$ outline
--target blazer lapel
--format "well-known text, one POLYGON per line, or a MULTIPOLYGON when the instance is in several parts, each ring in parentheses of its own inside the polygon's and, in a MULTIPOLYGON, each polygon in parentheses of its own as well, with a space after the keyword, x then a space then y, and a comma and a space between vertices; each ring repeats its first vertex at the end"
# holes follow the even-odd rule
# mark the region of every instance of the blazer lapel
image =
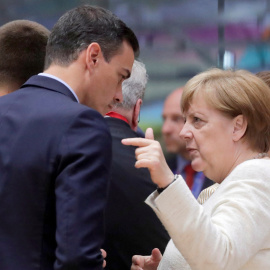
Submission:
POLYGON ((58 81, 52 78, 40 75, 36 75, 34 76, 33 76, 23 84, 21 88, 23 88, 31 86, 38 87, 52 91, 58 92, 65 95, 70 97, 73 101, 78 102, 73 94, 65 85, 58 81))

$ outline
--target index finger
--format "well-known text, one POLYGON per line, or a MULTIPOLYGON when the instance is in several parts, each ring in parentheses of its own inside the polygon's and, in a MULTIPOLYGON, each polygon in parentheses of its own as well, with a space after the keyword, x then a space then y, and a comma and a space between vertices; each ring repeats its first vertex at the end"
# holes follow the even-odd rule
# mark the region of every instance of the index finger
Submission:
POLYGON ((150 145, 152 142, 153 144, 153 140, 149 139, 139 138, 128 138, 126 139, 122 139, 122 144, 126 145, 130 145, 135 146, 142 147, 150 145))

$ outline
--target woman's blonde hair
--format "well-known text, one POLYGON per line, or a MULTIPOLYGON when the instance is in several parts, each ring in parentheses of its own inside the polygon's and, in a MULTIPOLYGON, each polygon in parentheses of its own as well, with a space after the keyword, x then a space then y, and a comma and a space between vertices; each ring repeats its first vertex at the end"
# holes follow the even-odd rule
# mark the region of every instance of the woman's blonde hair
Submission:
POLYGON ((202 93, 206 102, 213 108, 228 116, 233 118, 239 115, 243 115, 247 121, 247 129, 243 139, 247 140, 253 150, 257 150, 263 152, 267 152, 269 149, 270 137, 270 88, 259 78, 255 75, 245 70, 224 70, 213 68, 197 75, 190 79, 185 85, 181 101, 181 108, 184 113, 188 110, 194 96, 200 93, 202 93))

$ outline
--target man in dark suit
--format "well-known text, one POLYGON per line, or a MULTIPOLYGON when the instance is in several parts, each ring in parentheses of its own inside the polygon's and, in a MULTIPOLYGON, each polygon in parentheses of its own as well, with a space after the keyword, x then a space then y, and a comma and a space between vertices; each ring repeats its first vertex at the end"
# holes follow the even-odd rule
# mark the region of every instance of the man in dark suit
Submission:
POLYGON ((184 125, 184 118, 181 112, 180 105, 183 88, 178 88, 168 95, 164 103, 162 116, 163 120, 162 133, 165 146, 167 152, 173 154, 173 158, 167 160, 168 164, 173 172, 177 174, 181 174, 195 197, 197 198, 202 190, 208 187, 214 183, 210 179, 206 178, 202 172, 196 172, 192 169, 189 154, 186 148, 186 142, 180 138, 179 134, 182 129, 184 125))
POLYGON ((51 31, 47 47, 44 73, 32 77, 18 90, 0 98, 0 240, 0 269, 22 270, 85 269, 102 270, 103 258, 100 251, 103 241, 103 218, 111 160, 111 137, 103 116, 109 109, 112 103, 122 101, 121 83, 130 75, 135 55, 139 49, 138 41, 132 30, 110 12, 104 9, 86 5, 73 9, 62 16, 51 31))
POLYGON ((121 142, 122 138, 139 137, 138 130, 138 119, 147 81, 147 76, 145 68, 141 62, 135 61, 133 65, 131 76, 128 80, 124 81, 122 86, 123 96, 123 103, 118 103, 114 106, 112 111, 105 118, 110 128, 113 142, 113 150, 112 171, 107 205, 105 213, 105 242, 103 246, 107 253, 107 264, 106 269, 111 270, 125 270, 130 268, 132 256, 136 254, 149 254, 154 247, 158 247, 163 252, 169 240, 169 236, 155 214, 151 210, 144 202, 145 198, 156 189, 156 186, 151 180, 148 170, 143 168, 139 170, 134 167, 136 161, 134 151, 134 147, 126 147, 121 142))

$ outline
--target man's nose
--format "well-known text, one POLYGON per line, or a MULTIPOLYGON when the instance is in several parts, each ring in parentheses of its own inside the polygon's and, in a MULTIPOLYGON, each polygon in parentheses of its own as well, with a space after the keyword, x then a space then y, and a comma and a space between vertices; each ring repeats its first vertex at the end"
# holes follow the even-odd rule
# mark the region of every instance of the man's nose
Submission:
POLYGON ((169 120, 164 120, 162 127, 162 133, 167 134, 171 132, 172 128, 171 124, 169 120))
POLYGON ((124 102, 123 101, 122 86, 121 84, 121 86, 117 88, 114 98, 114 101, 118 103, 124 102))

